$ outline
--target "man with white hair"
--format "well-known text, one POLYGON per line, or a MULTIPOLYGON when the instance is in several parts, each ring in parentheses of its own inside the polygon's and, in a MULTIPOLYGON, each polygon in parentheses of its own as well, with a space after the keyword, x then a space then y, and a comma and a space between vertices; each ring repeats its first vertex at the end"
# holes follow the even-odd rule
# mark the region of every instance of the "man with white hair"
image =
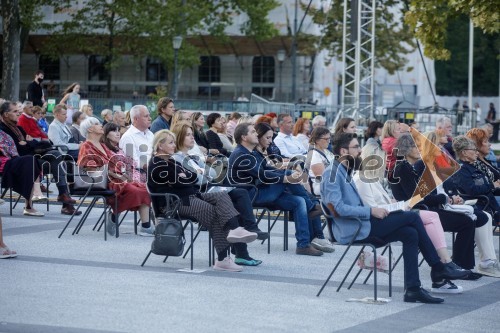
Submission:
POLYGON ((149 159, 152 153, 152 144, 154 135, 149 129, 151 123, 151 119, 149 111, 145 105, 135 105, 130 110, 130 118, 132 123, 130 127, 123 135, 120 140, 119 147, 124 151, 126 155, 133 158, 136 164, 137 170, 144 173, 146 172, 149 159))
POLYGON ((445 117, 440 117, 436 122, 436 130, 440 129, 444 131, 448 139, 448 141, 444 146, 444 147, 449 154, 454 160, 455 158, 455 153, 452 147, 452 132, 453 128, 450 117, 443 116, 445 117))

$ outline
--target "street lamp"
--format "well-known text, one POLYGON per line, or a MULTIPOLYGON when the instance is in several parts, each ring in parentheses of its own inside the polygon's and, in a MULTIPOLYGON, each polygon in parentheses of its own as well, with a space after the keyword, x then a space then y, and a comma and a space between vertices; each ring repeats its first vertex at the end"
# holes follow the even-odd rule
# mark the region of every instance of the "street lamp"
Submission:
POLYGON ((278 95, 281 99, 282 97, 282 68, 283 62, 285 59, 286 54, 285 50, 281 50, 278 50, 276 57, 279 62, 279 86, 278 95))
POLYGON ((182 42, 182 36, 177 36, 173 37, 174 58, 174 72, 173 79, 172 94, 171 94, 173 99, 175 100, 177 99, 178 81, 178 75, 177 71, 178 61, 178 52, 181 46, 182 42))

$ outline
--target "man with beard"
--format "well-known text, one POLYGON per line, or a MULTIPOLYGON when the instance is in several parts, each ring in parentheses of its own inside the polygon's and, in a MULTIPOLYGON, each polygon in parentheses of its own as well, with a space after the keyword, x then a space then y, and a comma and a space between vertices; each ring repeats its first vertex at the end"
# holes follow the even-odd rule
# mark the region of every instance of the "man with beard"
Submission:
POLYGON ((399 241, 403 242, 403 252, 405 276, 405 302, 442 303, 443 299, 433 297, 421 286, 418 269, 418 251, 420 250, 428 264, 432 267, 431 274, 432 281, 440 281, 444 279, 452 280, 462 278, 468 275, 467 271, 459 271, 450 264, 443 264, 440 260, 434 247, 425 230, 422 222, 418 214, 413 212, 396 212, 390 213, 384 208, 364 206, 352 177, 352 173, 356 164, 360 162, 360 146, 355 133, 342 133, 337 136, 333 146, 333 153, 340 157, 325 170, 321 184, 321 196, 325 205, 331 209, 335 219, 332 229, 336 240, 342 244, 348 244, 357 231, 357 223, 353 223, 353 218, 358 218, 361 222, 361 229, 356 237, 356 241, 368 241, 376 239, 385 243, 399 241))

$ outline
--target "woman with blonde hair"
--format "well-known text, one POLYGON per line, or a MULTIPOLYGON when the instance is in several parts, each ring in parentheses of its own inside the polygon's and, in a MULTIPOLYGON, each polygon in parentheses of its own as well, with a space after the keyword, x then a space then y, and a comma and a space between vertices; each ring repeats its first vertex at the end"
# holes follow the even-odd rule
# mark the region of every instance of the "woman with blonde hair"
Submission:
POLYGON ((80 113, 81 112, 87 117, 93 117, 93 109, 92 105, 89 104, 85 104, 87 105, 83 105, 80 109, 80 113))
POLYGON ((382 147, 386 154, 386 170, 388 174, 389 180, 392 176, 392 172, 394 168, 397 159, 397 155, 394 155, 393 152, 397 139, 400 137, 401 131, 399 122, 395 120, 387 120, 384 125, 382 131, 381 139, 382 147))
MULTIPOLYGON (((234 207, 228 193, 223 191, 217 192, 200 192, 200 188, 196 184, 200 171, 194 171, 175 160, 173 156, 177 150, 176 137, 174 133, 168 130, 161 130, 154 134, 153 145, 153 155, 149 163, 148 186, 151 193, 170 193, 179 196, 181 203, 178 209, 179 215, 193 217, 203 226, 209 229, 217 252, 218 258, 214 266, 215 270, 238 272, 242 270, 229 256, 230 243, 248 243, 254 241, 257 237, 257 233, 250 232, 239 226, 238 218, 240 214, 234 207)), ((165 214, 166 204, 164 197, 153 197, 153 208, 157 217, 165 214)), ((194 140, 192 129, 182 124, 178 131, 184 133, 183 148, 190 146, 194 140)))

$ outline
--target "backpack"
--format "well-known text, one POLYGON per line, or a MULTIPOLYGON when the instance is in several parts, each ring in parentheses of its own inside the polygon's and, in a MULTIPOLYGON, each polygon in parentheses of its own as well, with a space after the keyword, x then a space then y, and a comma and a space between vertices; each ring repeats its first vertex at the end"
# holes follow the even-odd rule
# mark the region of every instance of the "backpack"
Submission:
POLYGON ((153 241, 151 246, 151 250, 154 254, 158 255, 171 256, 181 256, 184 250, 184 246, 186 242, 184 235, 183 227, 181 221, 173 218, 167 218, 160 220, 155 229, 155 233, 153 241))

